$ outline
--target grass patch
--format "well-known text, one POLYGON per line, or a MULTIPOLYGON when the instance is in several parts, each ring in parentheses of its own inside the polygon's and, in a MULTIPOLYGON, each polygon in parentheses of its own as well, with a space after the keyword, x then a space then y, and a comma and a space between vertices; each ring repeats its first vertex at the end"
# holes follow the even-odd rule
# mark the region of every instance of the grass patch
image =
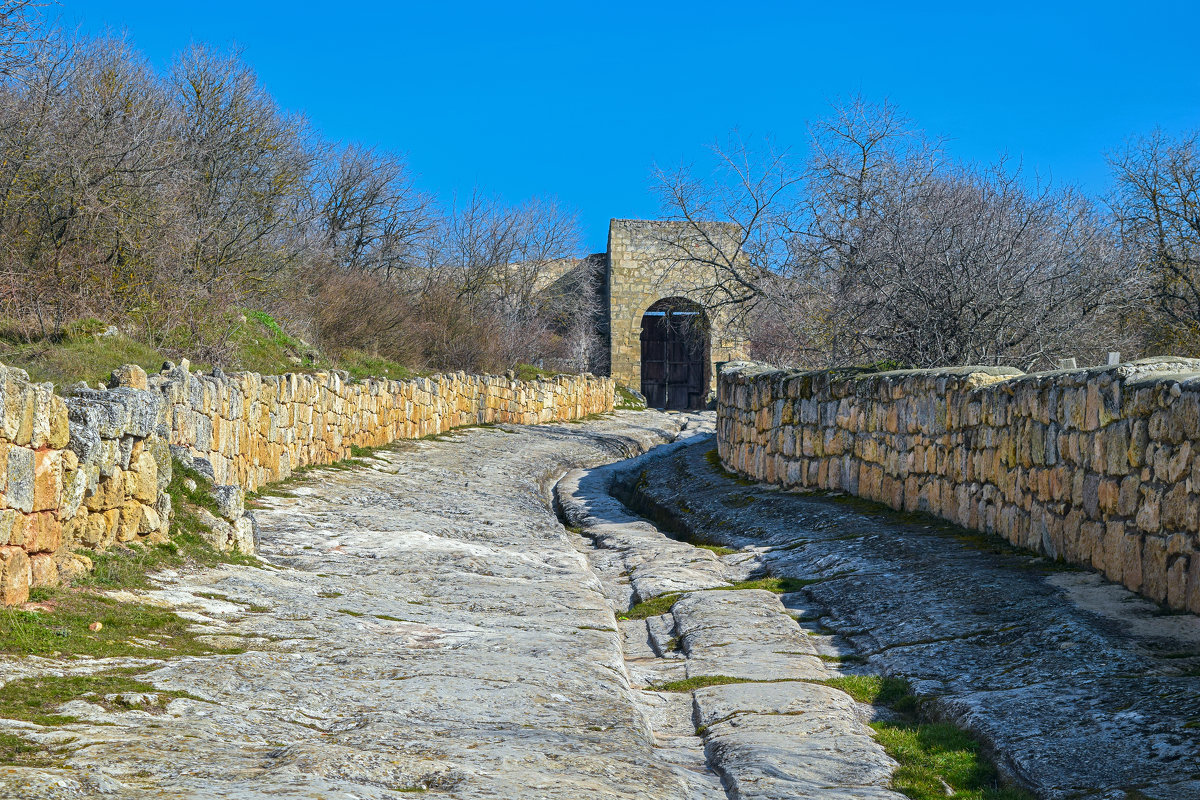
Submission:
POLYGON ((666 682, 653 687, 656 691, 679 692, 688 692, 710 686, 755 682, 750 680, 724 675, 706 675, 666 682))
POLYGON ((681 593, 668 593, 641 602, 633 606, 630 610, 618 617, 623 620, 640 620, 668 613, 676 602, 681 597, 681 593))
POLYGON ((892 778, 891 788, 915 800, 1034 800, 1032 795, 1020 788, 1004 786, 994 765, 982 754, 979 742, 955 725, 925 719, 921 705, 906 681, 875 675, 839 677, 819 682, 849 693, 857 701, 892 709, 901 718, 870 723, 876 738, 899 765, 892 778))
POLYGON ((890 723, 876 722, 871 725, 878 739, 890 755, 900 763, 892 778, 892 787, 914 800, 1006 800, 1034 800, 1031 794, 1018 788, 1001 786, 996 768, 981 754, 979 743, 959 728, 945 723, 890 723), (945 789, 951 786, 952 793, 945 789))
POLYGON ((143 668, 77 676, 39 676, 12 681, 0 688, 0 717, 25 721, 44 726, 56 726, 78 721, 75 717, 57 713, 55 709, 72 700, 83 699, 101 706, 110 711, 137 709, 147 710, 155 707, 130 703, 120 697, 109 697, 109 695, 148 694, 169 697, 195 697, 187 692, 160 690, 148 683, 136 679, 130 674, 143 668))
POLYGON ((337 609, 338 613, 339 613, 355 617, 363 617, 367 615, 363 612, 360 612, 348 609, 337 609))
POLYGON ((164 352, 123 335, 100 336, 109 326, 99 320, 91 319, 69 324, 65 337, 58 342, 44 341, 26 343, 15 340, 0 340, 0 360, 7 365, 27 370, 33 382, 52 382, 60 389, 72 383, 86 381, 92 386, 109 379, 113 370, 125 364, 137 364, 151 374, 157 373, 166 359, 164 352))
POLYGON ((801 579, 786 577, 768 577, 738 582, 725 587, 716 587, 710 591, 743 590, 758 589, 780 594, 798 591, 808 586, 825 581, 831 578, 801 579))
POLYGON ((904 680, 876 675, 850 675, 823 680, 821 684, 842 690, 859 702, 875 705, 881 705, 905 713, 912 713, 916 711, 916 701, 910 690, 908 683, 904 680))
POLYGON ((380 378, 394 380, 409 380, 421 374, 399 363, 386 358, 353 349, 348 349, 338 353, 335 360, 338 368, 348 372, 353 379, 358 380, 369 378, 380 378))
POLYGON ((64 753, 67 748, 60 748, 53 750, 49 750, 43 745, 31 742, 17 735, 5 733, 0 733, 0 764, 8 766, 31 767, 50 767, 61 766, 59 755, 64 753))
POLYGON ((168 610, 136 602, 121 602, 97 592, 80 589, 39 589, 34 599, 50 610, 0 609, 0 653, 49 657, 122 657, 167 658, 180 655, 242 652, 241 648, 217 648, 199 640, 191 628, 193 623, 168 610), (88 627, 96 622, 101 623, 101 630, 93 631, 88 627))
POLYGON ((562 374, 551 370, 547 370, 530 364, 521 363, 514 366, 512 370, 515 374, 518 380, 527 381, 531 381, 543 378, 552 378, 562 374))
POLYGON ((637 397, 631 390, 624 386, 620 385, 616 386, 617 401, 614 405, 614 410, 645 410, 646 406, 645 402, 637 397))
POLYGON ((733 554, 739 552, 737 549, 719 545, 705 544, 695 544, 696 547, 713 552, 719 556, 723 556, 733 554))
POLYGON ((152 585, 149 575, 168 568, 197 568, 228 564, 262 567, 262 563, 256 557, 236 552, 221 553, 210 546, 198 533, 204 524, 193 512, 177 507, 172 522, 175 533, 170 541, 154 545, 135 543, 111 547, 103 552, 87 551, 83 553, 92 560, 94 567, 92 572, 75 580, 77 586, 104 589, 146 588, 152 585))

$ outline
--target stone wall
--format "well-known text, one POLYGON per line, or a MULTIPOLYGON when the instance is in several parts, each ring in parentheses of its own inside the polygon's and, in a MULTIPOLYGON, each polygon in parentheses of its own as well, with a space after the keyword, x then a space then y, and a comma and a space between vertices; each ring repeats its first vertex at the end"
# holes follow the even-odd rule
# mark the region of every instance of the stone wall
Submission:
POLYGON ((404 381, 372 380, 351 383, 343 372, 272 376, 248 373, 201 375, 191 373, 186 363, 151 377, 134 365, 117 370, 108 389, 74 388, 68 398, 56 395, 51 384, 32 384, 23 370, 0 367, 0 604, 24 603, 31 587, 55 585, 59 580, 91 569, 90 559, 77 551, 101 551, 115 543, 166 541, 172 504, 165 490, 172 477, 172 452, 213 479, 221 518, 204 512, 234 545, 248 540, 240 493, 286 477, 298 466, 330 463, 350 456, 352 446, 373 446, 440 433, 459 426, 494 422, 527 424, 569 420, 612 410, 615 385, 611 378, 565 376, 533 381, 458 373, 404 381))
POLYGON ((163 491, 171 476, 170 454, 162 434, 161 400, 151 393, 122 388, 110 391, 85 391, 65 399, 54 394, 51 384, 31 384, 25 371, 0 365, 0 385, 4 414, 0 444, 0 603, 24 602, 31 587, 56 585, 61 573, 75 574, 90 568, 90 561, 73 553, 79 549, 103 549, 114 542, 166 539, 171 501, 163 491))
POLYGON ((402 381, 374 379, 351 383, 343 372, 264 376, 253 373, 193 375, 184 364, 149 378, 149 386, 165 399, 171 445, 182 446, 211 462, 217 484, 237 484, 249 491, 287 476, 299 466, 330 463, 350 456, 352 446, 369 447, 441 433, 455 427, 489 423, 535 424, 575 419, 612 410, 615 385, 611 378, 560 376, 544 380, 524 381, 509 377, 455 373, 402 381))
POLYGON ((843 491, 899 509, 929 513, 965 527, 997 534, 1017 545, 1102 572, 1106 577, 1171 608, 1200 611, 1200 359, 1154 359, 1111 367, 1024 375, 1010 368, 965 367, 945 370, 891 372, 856 376, 844 373, 788 371, 744 363, 729 366, 719 377, 717 436, 719 456, 729 469, 781 486, 843 491))
MULTIPOLYGON (((610 223, 608 246, 608 289, 610 356, 610 374, 620 383, 636 390, 641 386, 641 319, 652 304, 661 299, 676 297, 687 298, 704 306, 707 302, 705 288, 713 285, 713 276, 699 267, 678 263, 679 250, 668 243, 672 236, 679 240, 689 230, 683 223, 675 222, 613 219, 610 223)), ((711 364, 747 357, 747 344, 744 334, 735 327, 724 309, 709 309, 711 387, 715 390, 715 370, 711 370, 711 364)))

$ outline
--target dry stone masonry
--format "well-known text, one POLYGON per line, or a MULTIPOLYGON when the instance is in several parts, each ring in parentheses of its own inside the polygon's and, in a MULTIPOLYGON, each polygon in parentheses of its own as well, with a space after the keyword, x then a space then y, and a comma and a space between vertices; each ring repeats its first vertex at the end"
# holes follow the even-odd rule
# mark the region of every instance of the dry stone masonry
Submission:
POLYGON ((164 541, 169 533, 172 453, 214 480, 220 516, 208 514, 220 547, 252 548, 251 520, 244 512, 241 493, 286 477, 299 466, 331 463, 350 456, 352 446, 376 446, 482 423, 534 423, 570 420, 613 410, 614 381, 585 375, 531 381, 458 373, 404 381, 374 380, 351 382, 344 372, 266 376, 250 373, 198 375, 184 362, 150 378, 139 366, 117 369, 109 388, 74 387, 67 398, 56 395, 51 384, 33 384, 24 371, 0 365, 0 491, 0 603, 26 602, 31 587, 51 586, 92 566, 81 550, 102 551, 115 543, 164 541))
POLYGON ((185 365, 169 368, 148 382, 166 401, 171 443, 211 462, 217 484, 236 484, 249 491, 289 476, 295 468, 312 464, 327 464, 349 457, 353 446, 367 447, 438 434, 459 426, 495 423, 531 424, 570 420, 612 410, 615 387, 612 379, 583 375, 524 381, 508 376, 468 375, 460 372, 402 381, 378 379, 351 382, 343 371, 265 376, 254 373, 196 375, 185 365))
POLYGON ((51 384, 31 384, 25 371, 0 366, 0 385, 3 389, 4 422, 0 437, 0 485, 4 489, 0 512, 0 598, 6 605, 26 600, 30 586, 55 585, 61 573, 75 574, 91 567, 88 558, 75 555, 77 549, 101 550, 114 542, 166 539, 171 502, 163 490, 170 479, 170 454, 159 432, 159 403, 153 394, 122 388, 101 392, 85 390, 67 399, 55 395, 51 384))
POLYGON ((763 481, 793 487, 841 491, 908 511, 925 512, 969 528, 994 533, 1019 546, 1100 571, 1110 579, 1170 608, 1200 611, 1200 360, 1160 358, 1095 369, 1026 374, 1010 368, 970 367, 857 375, 838 371, 805 372, 781 370, 742 362, 721 371, 718 398, 718 452, 726 467, 763 481))

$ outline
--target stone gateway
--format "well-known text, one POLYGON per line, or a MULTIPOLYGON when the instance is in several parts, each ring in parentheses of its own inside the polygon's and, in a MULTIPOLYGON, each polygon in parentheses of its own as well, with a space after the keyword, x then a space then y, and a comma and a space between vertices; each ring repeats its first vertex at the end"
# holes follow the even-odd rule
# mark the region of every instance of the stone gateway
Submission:
POLYGON ((712 307, 710 295, 715 280, 708 266, 681 258, 682 249, 671 244, 687 234, 687 223, 678 222, 612 219, 610 223, 607 253, 592 257, 604 259, 603 290, 604 318, 599 326, 608 346, 608 372, 618 383, 643 392, 651 408, 696 409, 708 406, 716 390, 716 364, 746 358, 748 342, 725 307, 712 307))

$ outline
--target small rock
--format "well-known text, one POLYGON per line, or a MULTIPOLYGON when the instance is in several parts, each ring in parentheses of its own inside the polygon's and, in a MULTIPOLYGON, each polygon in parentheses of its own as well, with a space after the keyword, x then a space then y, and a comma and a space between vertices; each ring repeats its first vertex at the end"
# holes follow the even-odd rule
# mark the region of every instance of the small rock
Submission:
POLYGON ((98 632, 103 628, 103 624, 99 621, 92 622, 94 623, 89 624, 88 629, 93 632, 98 632))

